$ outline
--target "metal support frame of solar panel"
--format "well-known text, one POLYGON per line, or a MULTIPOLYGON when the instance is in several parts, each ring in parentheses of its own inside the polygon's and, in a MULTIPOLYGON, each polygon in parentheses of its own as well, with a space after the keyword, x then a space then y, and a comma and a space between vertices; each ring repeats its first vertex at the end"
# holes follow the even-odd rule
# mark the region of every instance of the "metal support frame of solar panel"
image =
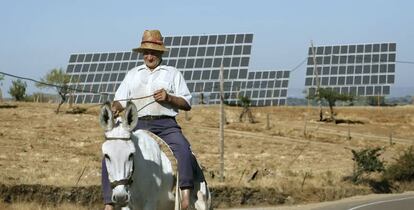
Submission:
POLYGON ((320 87, 332 88, 338 92, 358 96, 382 96, 390 94, 390 87, 395 81, 396 43, 370 43, 368 44, 349 44, 343 45, 315 46, 317 68, 317 72, 314 72, 314 66, 312 49, 309 46, 308 53, 308 57, 305 84, 310 94, 314 93, 316 89, 316 73, 319 75, 320 87))
POLYGON ((244 88, 240 91, 240 95, 246 96, 251 99, 251 106, 270 106, 285 105, 287 100, 287 93, 290 71, 278 70, 263 70, 261 71, 255 71, 249 72, 248 77, 245 82, 244 88))
MULTIPOLYGON (((228 100, 232 102, 237 101, 234 93, 240 90, 242 82, 247 78, 248 69, 253 38, 253 34, 220 34, 216 35, 169 36, 164 38, 164 43, 170 51, 163 55, 163 64, 174 66, 182 72, 187 82, 188 87, 193 94, 193 103, 197 103, 202 92, 204 94, 204 102, 210 104, 219 103, 219 80, 218 75, 221 63, 224 67, 224 76, 225 82, 224 89, 224 93, 231 96, 228 100)), ((85 93, 75 92, 75 103, 101 103, 107 100, 113 99, 114 93, 123 79, 127 71, 143 63, 142 54, 138 54, 130 51, 123 52, 101 53, 87 53, 71 54, 66 72, 71 76, 71 87, 84 90, 85 93), (87 93, 91 91, 94 92, 105 92, 109 94, 108 96, 99 94, 87 93)))

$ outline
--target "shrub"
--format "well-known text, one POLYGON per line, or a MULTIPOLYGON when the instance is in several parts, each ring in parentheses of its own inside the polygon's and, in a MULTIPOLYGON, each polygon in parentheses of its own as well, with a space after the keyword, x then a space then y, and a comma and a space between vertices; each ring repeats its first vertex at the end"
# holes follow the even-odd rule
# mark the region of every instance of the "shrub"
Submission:
POLYGON ((387 179, 395 181, 413 181, 414 179, 414 155, 413 148, 412 146, 406 150, 396 159, 395 163, 389 165, 385 171, 384 174, 384 178, 387 179))
POLYGON ((12 81, 12 85, 9 90, 9 94, 14 97, 16 101, 23 101, 26 96, 26 90, 27 84, 19 79, 12 81))
POLYGON ((352 180, 355 184, 359 181, 361 176, 365 173, 365 174, 369 174, 373 172, 383 172, 384 170, 384 163, 379 158, 383 150, 383 149, 378 147, 376 148, 370 148, 359 150, 361 151, 352 150, 353 156, 352 160, 353 159, 355 163, 355 165, 352 177, 352 180))
POLYGON ((41 103, 54 102, 58 101, 58 96, 56 95, 44 93, 38 92, 37 92, 30 95, 26 95, 26 97, 24 99, 25 101, 30 102, 39 102, 41 103))
POLYGON ((85 108, 80 107, 76 106, 74 107, 70 110, 67 110, 66 113, 69 114, 82 114, 86 113, 87 109, 85 108))

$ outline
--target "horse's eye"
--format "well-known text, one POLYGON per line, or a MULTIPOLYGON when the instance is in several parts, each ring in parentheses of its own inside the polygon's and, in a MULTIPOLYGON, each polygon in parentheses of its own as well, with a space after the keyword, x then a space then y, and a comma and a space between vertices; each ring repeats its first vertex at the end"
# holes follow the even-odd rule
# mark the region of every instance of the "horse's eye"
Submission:
POLYGON ((109 155, 105 154, 104 155, 105 159, 111 160, 110 159, 109 155))
POLYGON ((131 153, 128 158, 130 160, 134 159, 133 158, 133 153, 131 153))

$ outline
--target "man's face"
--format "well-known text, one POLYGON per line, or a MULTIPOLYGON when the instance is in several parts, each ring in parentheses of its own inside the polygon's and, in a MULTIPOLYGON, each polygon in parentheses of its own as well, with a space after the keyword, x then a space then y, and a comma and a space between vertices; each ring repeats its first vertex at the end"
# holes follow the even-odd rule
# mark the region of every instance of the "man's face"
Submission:
POLYGON ((155 69, 160 63, 162 54, 163 53, 159 51, 149 50, 144 50, 143 53, 143 58, 145 63, 147 67, 151 69, 155 69))

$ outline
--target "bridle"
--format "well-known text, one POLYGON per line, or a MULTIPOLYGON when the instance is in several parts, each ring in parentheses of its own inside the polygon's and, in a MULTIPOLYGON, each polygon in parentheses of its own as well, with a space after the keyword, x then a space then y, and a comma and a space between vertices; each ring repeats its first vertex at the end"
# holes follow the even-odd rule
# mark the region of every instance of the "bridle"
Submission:
POLYGON ((129 186, 133 182, 132 177, 133 170, 132 169, 131 175, 124 179, 114 181, 110 183, 112 188, 113 189, 118 186, 121 185, 129 186))
MULTIPOLYGON (((132 170, 130 174, 124 179, 112 181, 110 184, 111 184, 111 188, 113 189, 117 186, 122 185, 128 186, 128 185, 132 184, 133 180, 132 181, 132 176, 134 172, 134 161, 132 161, 132 170)), ((105 139, 106 141, 115 140, 120 140, 129 141, 132 139, 129 137, 106 137, 105 135, 105 139)))

